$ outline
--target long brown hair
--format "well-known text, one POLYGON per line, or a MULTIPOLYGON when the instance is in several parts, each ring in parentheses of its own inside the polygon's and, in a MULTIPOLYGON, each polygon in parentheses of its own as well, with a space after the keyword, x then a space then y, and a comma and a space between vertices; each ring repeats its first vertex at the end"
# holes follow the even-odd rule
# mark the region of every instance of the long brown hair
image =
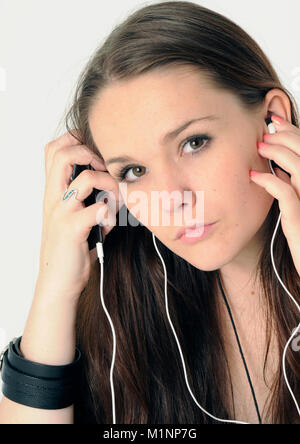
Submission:
MULTIPOLYGON (((278 87, 290 98, 292 123, 299 127, 297 105, 289 91, 282 85, 269 60, 255 41, 235 23, 222 15, 197 4, 186 1, 167 1, 146 6, 134 12, 114 29, 92 56, 80 76, 72 105, 66 115, 65 124, 70 133, 75 127, 79 132, 78 140, 99 154, 89 127, 89 113, 100 91, 114 82, 167 66, 192 65, 207 75, 217 88, 230 91, 239 98, 246 111, 251 112, 261 105, 268 91, 278 87)), ((180 423, 193 424, 215 423, 196 406, 186 386, 180 355, 166 313, 164 291, 164 275, 162 265, 153 245, 152 234, 144 225, 121 227, 117 216, 117 224, 105 239, 104 286, 104 299, 115 328, 117 344, 114 378, 117 423, 132 424, 180 423)), ((169 312, 181 345, 191 389, 199 403, 208 411, 219 418, 234 419, 230 406, 233 401, 229 370, 225 354, 216 306, 216 282, 217 270, 205 273, 179 257, 157 240, 157 245, 167 267, 169 312)), ((112 405, 110 375, 113 341, 110 325, 101 304, 99 285, 100 268, 98 260, 93 266, 88 284, 79 298, 76 329, 77 343, 83 354, 82 381, 78 388, 78 398, 75 404, 75 422, 112 424, 112 405)), ((264 223, 266 235, 257 270, 265 295, 267 309, 267 340, 265 358, 266 368, 272 327, 278 334, 278 350, 281 357, 286 342, 299 321, 296 307, 280 285, 272 267, 270 251, 271 240, 280 212, 278 202, 276 198, 264 223)), ((270 392, 267 412, 273 424, 299 423, 297 412, 285 383, 280 361, 270 392)), ((279 274, 292 295, 299 301, 300 279, 294 265, 288 245, 280 223, 274 243, 274 260, 279 274)), ((286 357, 287 377, 297 400, 300 394, 300 372, 299 357, 289 347, 286 357)))

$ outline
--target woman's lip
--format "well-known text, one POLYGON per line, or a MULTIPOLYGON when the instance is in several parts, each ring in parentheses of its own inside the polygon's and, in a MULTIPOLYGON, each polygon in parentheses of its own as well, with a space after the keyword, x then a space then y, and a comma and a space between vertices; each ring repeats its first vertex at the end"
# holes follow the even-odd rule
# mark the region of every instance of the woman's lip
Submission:
MULTIPOLYGON (((179 229, 175 238, 175 240, 177 240, 181 238, 185 233, 196 228, 196 227, 200 227, 204 225, 202 224, 197 224, 197 223, 192 226, 187 227, 183 227, 179 229)), ((214 223, 206 224, 205 223, 204 228, 214 224, 215 222, 214 223)))
POLYGON ((214 223, 203 226, 203 224, 199 230, 199 228, 193 231, 192 229, 186 230, 181 236, 178 240, 183 243, 186 244, 194 244, 205 239, 210 233, 214 231, 215 226, 217 222, 214 223))

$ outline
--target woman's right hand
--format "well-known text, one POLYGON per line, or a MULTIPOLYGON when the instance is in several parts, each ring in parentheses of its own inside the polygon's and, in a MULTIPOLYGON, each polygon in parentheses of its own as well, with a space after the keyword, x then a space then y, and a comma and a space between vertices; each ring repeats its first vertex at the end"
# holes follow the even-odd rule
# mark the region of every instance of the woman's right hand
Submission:
MULTIPOLYGON (((43 220, 38 281, 39 289, 59 298, 65 298, 76 301, 89 280, 92 259, 96 257, 95 249, 90 252, 87 241, 91 228, 98 223, 106 216, 110 222, 111 210, 105 202, 98 202, 85 208, 83 200, 89 196, 94 189, 105 190, 111 190, 116 203, 116 212, 119 212, 119 198, 123 202, 119 190, 118 184, 107 171, 102 159, 86 146, 80 144, 77 139, 67 132, 57 139, 47 144, 45 148, 45 166, 46 180, 43 204, 43 220), (97 171, 89 170, 84 170, 70 183, 74 164, 83 165, 90 165, 97 171), (67 189, 78 189, 78 193, 63 202, 62 197, 67 189)), ((103 243, 106 236, 115 225, 115 212, 113 216, 114 221, 111 225, 107 224, 102 227, 103 243)))

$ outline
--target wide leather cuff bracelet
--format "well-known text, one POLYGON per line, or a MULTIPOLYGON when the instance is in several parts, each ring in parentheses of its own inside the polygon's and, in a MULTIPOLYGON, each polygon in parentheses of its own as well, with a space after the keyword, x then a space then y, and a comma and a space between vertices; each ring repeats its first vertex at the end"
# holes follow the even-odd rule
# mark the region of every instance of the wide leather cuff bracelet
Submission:
POLYGON ((81 356, 80 350, 76 347, 76 353, 75 360, 70 364, 61 366, 51 365, 46 365, 27 360, 22 357, 19 346, 22 336, 11 341, 1 357, 0 366, 3 384, 2 391, 7 398, 20 404, 36 408, 45 409, 59 409, 67 407, 73 404, 76 396, 76 385, 78 378, 80 368, 81 356))

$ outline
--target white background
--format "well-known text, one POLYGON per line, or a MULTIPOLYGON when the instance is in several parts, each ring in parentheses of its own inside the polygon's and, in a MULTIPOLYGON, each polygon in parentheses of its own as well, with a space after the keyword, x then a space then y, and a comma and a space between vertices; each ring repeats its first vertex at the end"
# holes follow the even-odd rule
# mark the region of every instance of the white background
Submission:
MULTIPOLYGON (((0 135, 1 161, 0 190, 1 198, 0 263, 1 277, 0 310, 0 351, 13 337, 22 335, 33 296, 38 270, 42 221, 42 203, 44 191, 44 148, 47 143, 65 132, 65 128, 60 125, 72 97, 78 76, 91 54, 112 29, 132 12, 143 6, 159 2, 126 0, 101 1, 97 0, 0 0, 0 135)), ((276 0, 254 0, 250 2, 234 0, 194 1, 223 14, 237 23, 257 41, 271 61, 283 83, 294 95, 299 105, 300 99, 300 75, 299 28, 300 0, 288 0, 284 2, 276 0)))

